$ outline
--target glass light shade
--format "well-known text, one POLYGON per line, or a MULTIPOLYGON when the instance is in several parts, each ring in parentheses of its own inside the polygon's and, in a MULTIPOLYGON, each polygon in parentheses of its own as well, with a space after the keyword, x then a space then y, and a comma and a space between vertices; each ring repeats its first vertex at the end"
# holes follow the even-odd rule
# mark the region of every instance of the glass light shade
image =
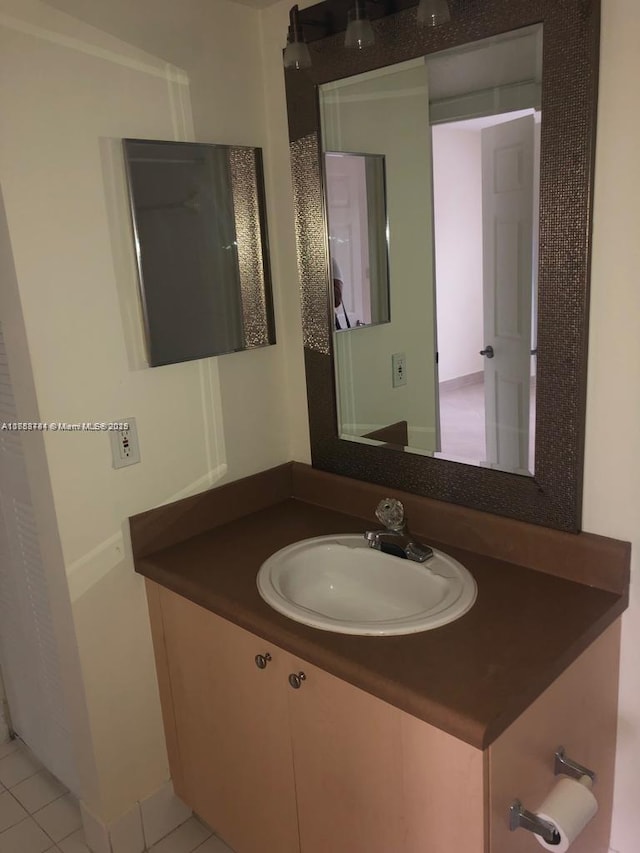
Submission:
POLYGON ((283 57, 284 67, 297 70, 310 68, 312 64, 311 58, 308 47, 305 42, 296 40, 288 43, 285 48, 283 57))
POLYGON ((344 45, 348 48, 362 49, 373 45, 375 41, 374 31, 365 11, 357 6, 348 11, 348 24, 345 35, 345 40, 344 45))
POLYGON ((417 20, 419 24, 426 26, 438 26, 448 22, 451 18, 450 12, 447 0, 420 0, 417 13, 417 20))

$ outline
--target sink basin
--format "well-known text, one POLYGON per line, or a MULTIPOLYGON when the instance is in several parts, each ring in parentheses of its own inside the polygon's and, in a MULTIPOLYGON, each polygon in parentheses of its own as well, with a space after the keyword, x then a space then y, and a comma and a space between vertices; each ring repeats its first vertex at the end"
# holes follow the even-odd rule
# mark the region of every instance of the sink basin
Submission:
POLYGON ((324 536, 300 541, 278 551, 264 562, 257 576, 259 594, 273 608, 291 619, 319 629, 346 634, 387 636, 414 633, 433 629, 458 619, 471 608, 476 598, 477 588, 474 578, 458 561, 435 549, 434 556, 421 564, 369 548, 361 533, 324 536))

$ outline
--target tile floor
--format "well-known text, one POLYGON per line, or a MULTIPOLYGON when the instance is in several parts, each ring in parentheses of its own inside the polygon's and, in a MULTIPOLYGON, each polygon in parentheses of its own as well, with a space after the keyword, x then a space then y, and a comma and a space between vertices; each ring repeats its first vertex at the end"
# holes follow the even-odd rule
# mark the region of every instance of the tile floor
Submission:
MULTIPOLYGON (((18 739, 0 745, 0 853, 90 853, 84 839, 79 808, 75 799, 31 754, 18 739)), ((150 853, 234 853, 197 818, 191 818, 150 848, 150 853)))
MULTIPOLYGON (((478 465, 486 458, 485 435, 485 412, 484 385, 482 381, 454 389, 441 384, 439 400, 440 406, 441 440, 442 451, 435 456, 478 465)), ((535 379, 531 387, 529 436, 530 441, 529 458, 529 470, 534 472, 535 420, 535 379)))

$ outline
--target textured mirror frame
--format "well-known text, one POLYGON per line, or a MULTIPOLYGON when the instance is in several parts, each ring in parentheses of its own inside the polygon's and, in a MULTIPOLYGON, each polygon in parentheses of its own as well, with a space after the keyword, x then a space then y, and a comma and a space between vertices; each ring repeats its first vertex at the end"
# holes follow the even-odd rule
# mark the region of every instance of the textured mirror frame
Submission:
MULTIPOLYGON (((593 183, 600 24, 600 0, 450 0, 452 22, 439 28, 417 26, 415 5, 399 0, 397 13, 374 21, 375 46, 363 51, 345 50, 343 42, 349 0, 328 0, 299 12, 302 22, 326 21, 334 34, 309 42, 313 67, 304 71, 285 71, 295 209, 312 462, 319 469, 553 528, 577 532, 581 523, 593 183), (538 311, 535 476, 527 477, 338 439, 333 364, 326 213, 323 200, 318 93, 321 84, 539 23, 543 24, 543 68, 540 185, 539 302, 538 311)), ((313 38, 317 26, 305 30, 313 38)))

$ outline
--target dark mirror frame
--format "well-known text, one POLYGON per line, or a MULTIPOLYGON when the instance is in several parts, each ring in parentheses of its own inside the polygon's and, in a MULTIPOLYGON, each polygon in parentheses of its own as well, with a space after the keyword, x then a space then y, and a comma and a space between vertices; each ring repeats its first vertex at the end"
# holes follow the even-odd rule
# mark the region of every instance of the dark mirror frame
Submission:
POLYGON ((600 26, 600 0, 449 0, 452 22, 435 28, 417 26, 415 1, 398 0, 391 15, 389 2, 370 4, 376 43, 363 51, 345 49, 343 44, 349 0, 328 0, 299 12, 313 62, 310 70, 285 70, 301 294, 304 350, 313 466, 323 470, 553 528, 577 532, 581 523, 593 183, 600 26), (535 476, 529 477, 338 439, 332 346, 332 308, 329 291, 328 242, 322 179, 318 85, 539 23, 543 23, 543 57, 537 382, 536 403, 535 476))

